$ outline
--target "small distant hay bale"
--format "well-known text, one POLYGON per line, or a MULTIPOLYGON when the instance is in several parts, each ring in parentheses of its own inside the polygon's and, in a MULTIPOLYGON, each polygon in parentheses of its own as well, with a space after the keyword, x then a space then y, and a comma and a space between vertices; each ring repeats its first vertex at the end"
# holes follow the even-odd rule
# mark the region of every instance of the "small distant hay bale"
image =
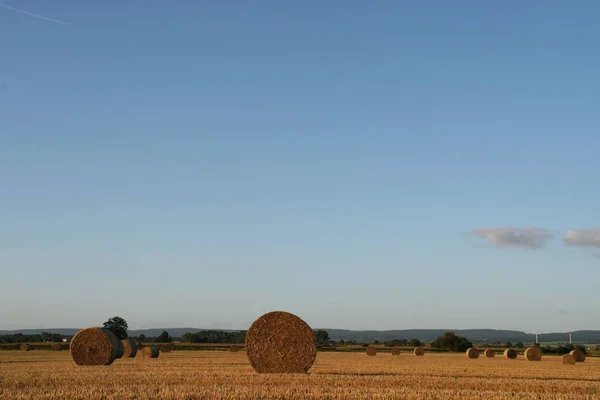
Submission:
POLYGON ((414 355, 417 356, 424 356, 425 352, 423 348, 421 347, 416 347, 414 350, 414 355))
POLYGON ((505 358, 510 359, 516 359, 517 357, 517 353, 515 350, 511 349, 506 349, 503 354, 505 358))
POLYGON ((488 349, 485 350, 484 354, 486 358, 491 358, 495 357, 495 353, 494 350, 488 348, 488 349))
POLYGON ((70 353, 76 365, 86 366, 91 365, 110 365, 117 357, 120 347, 120 342, 112 332, 105 328, 87 328, 78 332, 72 339, 70 345, 70 353))
POLYGON ((562 363, 566 365, 574 365, 576 364, 576 360, 574 356, 570 353, 568 354, 563 355, 562 359, 562 363))
POLYGON ((398 346, 394 346, 391 351, 391 353, 393 356, 397 356, 401 354, 401 350, 400 349, 398 346))
POLYGON ((134 341, 130 338, 128 338, 122 340, 123 350, 123 358, 133 358, 136 356, 137 352, 137 346, 134 341))
POLYGON ((307 373, 312 366, 316 358, 316 349, 313 332, 310 326, 300 318, 288 312, 274 311, 263 315, 256 320, 247 331, 245 339, 246 352, 251 365, 257 373, 307 373))
POLYGON ((160 345, 160 352, 167 353, 171 352, 173 348, 173 346, 171 344, 167 343, 160 345))
POLYGON ((569 354, 573 356, 576 362, 584 362, 586 358, 586 356, 584 352, 578 349, 572 350, 569 354))
POLYGON ((51 350, 54 351, 62 351, 63 349, 63 348, 62 344, 58 343, 53 343, 51 346, 51 350))
POLYGON ((142 349, 142 357, 146 359, 157 358, 159 357, 159 348, 155 346, 147 346, 142 349))
POLYGON ((29 351, 31 350, 31 346, 29 345, 30 344, 24 343, 19 346, 21 347, 19 347, 21 351, 29 351))
POLYGON ((474 348, 469 348, 468 350, 467 348, 466 354, 469 359, 478 359, 480 354, 478 349, 474 348))
POLYGON ((235 345, 231 345, 229 349, 230 352, 239 352, 239 346, 235 345))
POLYGON ((370 344, 366 349, 366 354, 369 356, 376 356, 377 354, 377 349, 374 345, 370 344))
POLYGON ((524 354, 525 358, 529 361, 541 361, 542 357, 542 353, 540 348, 536 346, 534 347, 530 347, 525 350, 524 354))

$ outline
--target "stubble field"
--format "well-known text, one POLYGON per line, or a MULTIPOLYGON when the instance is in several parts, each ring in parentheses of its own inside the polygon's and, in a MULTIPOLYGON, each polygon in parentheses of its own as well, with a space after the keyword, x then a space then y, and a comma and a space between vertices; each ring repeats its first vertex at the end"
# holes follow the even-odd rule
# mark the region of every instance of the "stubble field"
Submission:
POLYGON ((469 360, 463 354, 426 354, 423 358, 407 354, 392 356, 388 353, 370 357, 360 353, 319 353, 315 364, 308 375, 258 375, 250 366, 244 353, 184 351, 161 354, 158 359, 146 360, 140 358, 116 360, 112 366, 94 367, 78 367, 74 365, 68 352, 33 351, 29 352, 3 351, 0 355, 0 399, 178 399, 345 399, 587 399, 600 399, 600 359, 588 358, 585 363, 569 366, 563 365, 560 357, 546 357, 540 362, 528 362, 521 357, 513 361, 501 358, 469 360))

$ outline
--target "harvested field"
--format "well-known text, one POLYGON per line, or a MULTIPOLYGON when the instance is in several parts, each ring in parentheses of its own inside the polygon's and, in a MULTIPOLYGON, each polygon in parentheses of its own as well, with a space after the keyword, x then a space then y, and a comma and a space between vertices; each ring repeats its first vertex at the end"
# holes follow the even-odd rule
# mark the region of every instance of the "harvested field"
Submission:
POLYGON ((0 352, 0 353, 0 397, 8 399, 16 398, 37 400, 44 399, 154 399, 158 400, 199 399, 245 400, 264 399, 314 400, 327 398, 348 400, 369 399, 538 399, 547 400, 560 398, 564 400, 597 399, 600 391, 600 358, 588 358, 585 363, 564 366, 560 356, 545 356, 542 361, 533 363, 521 358, 510 360, 501 358, 470 360, 464 354, 430 354, 426 357, 365 357, 364 353, 319 353, 314 365, 308 374, 256 374, 244 353, 216 352, 175 352, 163 354, 152 362, 145 362, 141 357, 117 359, 110 367, 76 367, 67 352, 0 352))

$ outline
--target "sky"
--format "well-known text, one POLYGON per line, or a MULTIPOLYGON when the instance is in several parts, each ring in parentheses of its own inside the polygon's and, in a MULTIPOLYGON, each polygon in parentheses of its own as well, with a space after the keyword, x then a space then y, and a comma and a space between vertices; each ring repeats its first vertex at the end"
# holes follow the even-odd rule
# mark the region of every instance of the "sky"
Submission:
POLYGON ((315 328, 378 329, 439 328, 493 328, 543 332, 599 329, 600 227, 599 213, 600 129, 600 3, 596 1, 391 1, 157 1, 1 0, 0 13, 0 329, 93 327, 118 314, 133 328, 183 327, 245 329, 259 316, 274 309, 293 312, 315 328))

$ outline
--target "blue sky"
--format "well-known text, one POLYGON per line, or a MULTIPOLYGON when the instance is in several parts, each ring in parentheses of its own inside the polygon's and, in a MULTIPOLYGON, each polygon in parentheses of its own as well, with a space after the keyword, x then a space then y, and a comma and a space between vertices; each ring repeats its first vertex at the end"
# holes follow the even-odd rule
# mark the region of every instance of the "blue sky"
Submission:
POLYGON ((520 1, 486 2, 315 1, 121 2, 6 0, 2 4, 40 17, 0 6, 0 329, 93 326, 119 314, 134 328, 178 326, 244 328, 264 312, 287 309, 316 327, 360 329, 442 328, 499 328, 540 332, 600 328, 597 284, 600 274, 598 225, 600 101, 600 4, 595 1, 520 1))

